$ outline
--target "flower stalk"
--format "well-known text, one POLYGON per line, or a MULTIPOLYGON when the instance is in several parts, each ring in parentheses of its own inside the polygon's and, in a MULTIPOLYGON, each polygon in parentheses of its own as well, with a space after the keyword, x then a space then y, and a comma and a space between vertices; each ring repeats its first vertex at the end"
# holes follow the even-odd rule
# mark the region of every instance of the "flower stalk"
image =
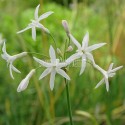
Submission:
POLYGON ((67 102, 68 109, 70 121, 70 125, 73 125, 72 113, 70 100, 69 95, 70 97, 69 92, 69 84, 68 80, 65 79, 66 89, 67 102))

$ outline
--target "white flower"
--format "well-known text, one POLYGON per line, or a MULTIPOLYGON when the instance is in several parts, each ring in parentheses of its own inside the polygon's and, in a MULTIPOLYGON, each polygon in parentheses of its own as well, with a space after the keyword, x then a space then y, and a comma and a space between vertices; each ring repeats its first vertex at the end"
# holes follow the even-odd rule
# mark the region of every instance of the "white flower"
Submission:
POLYGON ((23 52, 12 56, 7 53, 6 50, 6 45, 4 41, 2 49, 3 54, 1 54, 2 57, 5 61, 6 59, 7 65, 9 68, 11 77, 14 79, 12 72, 12 70, 13 70, 18 73, 21 73, 18 69, 13 66, 13 62, 17 59, 22 57, 28 54, 26 53, 28 52, 23 52))
POLYGON ((104 78, 97 84, 95 88, 97 88, 102 84, 105 82, 106 86, 106 90, 109 91, 109 83, 108 78, 115 76, 113 75, 117 74, 115 72, 123 67, 124 66, 120 66, 116 68, 112 69, 113 67, 113 63, 111 63, 107 71, 105 71, 107 74, 108 77, 107 79, 104 75, 104 78))
POLYGON ((28 25, 26 28, 22 30, 17 32, 17 33, 21 33, 31 28, 32 30, 32 36, 33 40, 36 40, 36 27, 39 28, 40 28, 44 31, 48 33, 49 33, 49 30, 46 28, 41 24, 38 22, 46 18, 54 12, 51 11, 47 12, 38 17, 38 12, 40 4, 36 7, 36 9, 34 14, 34 18, 36 19, 30 21, 32 22, 29 24, 28 25))
POLYGON ((29 83, 30 78, 32 77, 35 72, 35 69, 32 69, 29 73, 20 83, 17 89, 17 92, 20 92, 26 89, 29 83))
POLYGON ((82 44, 81 46, 80 44, 70 33, 69 35, 72 41, 77 47, 78 48, 76 52, 76 53, 69 57, 66 61, 66 63, 70 64, 70 63, 79 58, 82 58, 82 62, 81 67, 80 75, 84 72, 86 65, 86 60, 88 59, 92 61, 93 63, 94 61, 94 59, 92 54, 91 53, 92 51, 101 47, 105 45, 107 43, 102 43, 96 44, 89 46, 88 47, 89 37, 89 33, 87 32, 83 39, 82 44))
POLYGON ((50 74, 50 89, 53 90, 54 86, 54 82, 56 73, 60 74, 60 75, 69 80, 70 80, 69 76, 67 75, 65 71, 60 68, 67 66, 65 65, 67 64, 63 62, 61 63, 60 64, 59 59, 56 59, 55 51, 52 46, 50 46, 49 53, 51 62, 49 63, 39 59, 35 57, 34 56, 34 60, 41 64, 43 66, 47 68, 41 75, 39 78, 39 80, 46 76, 46 75, 50 74))

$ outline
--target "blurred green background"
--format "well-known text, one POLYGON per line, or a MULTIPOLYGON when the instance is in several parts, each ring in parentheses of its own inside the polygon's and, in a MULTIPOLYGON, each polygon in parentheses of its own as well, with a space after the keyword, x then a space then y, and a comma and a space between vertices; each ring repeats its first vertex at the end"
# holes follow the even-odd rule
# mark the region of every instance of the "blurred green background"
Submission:
MULTIPOLYGON (((23 51, 39 52, 48 55, 49 46, 53 42, 51 38, 37 29, 37 39, 35 43, 31 37, 31 29, 25 32, 17 35, 16 32, 26 27, 30 20, 34 18, 34 11, 37 5, 40 4, 39 14, 49 11, 54 11, 54 14, 50 16, 42 22, 52 33, 57 43, 57 45, 63 52, 65 41, 67 37, 61 23, 61 20, 66 19, 70 25, 71 33, 81 42, 83 37, 88 30, 90 34, 90 45, 101 42, 106 42, 107 45, 93 52, 97 64, 98 64, 105 69, 107 69, 110 63, 114 62, 116 66, 125 65, 125 0, 52 0, 4 0, 0 0, 0 31, 7 42, 7 52, 12 55, 16 54, 23 51)), ((14 73, 15 78, 13 81, 10 77, 6 62, 0 57, 0 121, 0 125, 69 125, 68 118, 67 102, 66 97, 65 86, 63 78, 58 75, 56 77, 54 91, 51 93, 49 86, 49 76, 39 81, 38 78, 43 71, 38 71, 36 75, 31 80, 28 89, 18 94, 16 90, 20 82, 33 67, 38 66, 33 60, 31 55, 15 62, 14 65, 23 73, 19 74, 14 73)), ((86 70, 80 77, 79 75, 80 67, 71 67, 69 71, 69 75, 72 79, 70 85, 70 96, 73 114, 74 125, 125 125, 125 72, 124 68, 117 72, 116 76, 110 80, 110 91, 106 93, 105 85, 100 86, 98 89, 94 89, 95 85, 102 79, 102 75, 89 64, 87 64, 86 70), (78 110, 83 112, 79 114, 78 110)), ((40 59, 41 57, 33 54, 40 59)), ((74 45, 74 49, 76 49, 74 45)))

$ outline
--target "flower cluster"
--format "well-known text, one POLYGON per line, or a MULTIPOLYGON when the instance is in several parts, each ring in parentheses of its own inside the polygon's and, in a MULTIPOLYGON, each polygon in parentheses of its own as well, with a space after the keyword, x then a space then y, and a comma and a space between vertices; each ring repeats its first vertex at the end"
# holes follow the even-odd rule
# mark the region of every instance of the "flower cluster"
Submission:
MULTIPOLYGON (((77 49, 74 54, 67 58, 64 58, 65 60, 61 62, 60 61, 57 57, 56 59, 56 53, 52 45, 50 47, 49 52, 50 58, 50 62, 47 62, 43 60, 33 57, 34 61, 35 61, 40 64, 40 67, 31 70, 27 76, 22 80, 17 89, 18 92, 20 92, 26 89, 29 83, 30 78, 34 75, 37 69, 42 67, 43 66, 46 68, 40 76, 39 79, 40 80, 42 79, 49 74, 50 74, 50 89, 53 90, 54 86, 54 82, 56 74, 58 74, 65 78, 65 79, 70 80, 70 78, 67 73, 66 68, 68 66, 76 60, 79 59, 81 60, 81 64, 80 75, 82 75, 86 67, 86 62, 89 60, 93 66, 95 68, 101 72, 103 76, 102 80, 97 84, 95 88, 97 88, 103 83, 107 84, 106 85, 106 90, 109 91, 109 83, 108 79, 116 74, 115 72, 123 67, 124 66, 120 66, 118 67, 113 69, 113 63, 111 63, 108 70, 106 71, 96 64, 94 58, 92 54, 93 51, 105 45, 107 43, 100 43, 89 46, 89 33, 87 32, 83 38, 82 42, 82 46, 71 33, 69 29, 69 28, 68 24, 66 20, 64 20, 63 19, 62 24, 69 39, 69 43, 71 39, 73 44, 77 47, 77 49)), ((36 28, 42 29, 44 31, 49 34, 50 34, 50 31, 41 24, 40 21, 46 18, 52 14, 54 12, 50 11, 45 13, 40 16, 38 16, 38 11, 40 6, 39 4, 36 8, 34 15, 35 20, 31 20, 31 21, 26 28, 16 33, 21 33, 29 29, 32 29, 32 36, 33 40, 36 40, 36 28)), ((27 52, 23 52, 12 56, 7 53, 6 50, 6 45, 4 40, 3 44, 2 51, 3 52, 1 56, 7 62, 7 66, 9 67, 10 74, 13 79, 14 79, 14 77, 12 73, 12 70, 18 73, 21 73, 17 68, 13 66, 13 62, 16 60, 25 56, 29 53, 27 52)), ((64 53, 69 52, 73 50, 72 46, 69 44, 68 48, 66 49, 64 53)), ((63 56, 59 48, 54 48, 57 50, 57 54, 63 56)))

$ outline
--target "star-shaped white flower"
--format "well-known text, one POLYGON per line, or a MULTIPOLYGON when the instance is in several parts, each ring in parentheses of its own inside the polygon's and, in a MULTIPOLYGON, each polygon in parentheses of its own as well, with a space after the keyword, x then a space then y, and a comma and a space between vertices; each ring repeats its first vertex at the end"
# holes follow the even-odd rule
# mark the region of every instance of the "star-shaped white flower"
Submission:
POLYGON ((95 88, 97 88, 102 84, 105 82, 106 86, 106 90, 109 91, 109 83, 108 78, 113 77, 115 77, 113 76, 117 73, 115 73, 116 71, 121 69, 123 66, 120 66, 113 69, 113 63, 111 63, 107 71, 106 72, 108 77, 107 79, 104 75, 104 78, 97 84, 95 88))
POLYGON ((35 69, 32 69, 29 73, 20 83, 17 89, 17 93, 18 92, 24 91, 27 87, 29 83, 30 78, 32 77, 35 72, 35 69))
POLYGON ((22 57, 28 54, 26 53, 28 52, 23 52, 12 56, 7 53, 6 50, 6 45, 4 41, 2 49, 3 54, 1 54, 2 57, 5 61, 6 59, 7 64, 8 68, 9 66, 10 76, 14 79, 12 72, 12 70, 13 70, 18 73, 21 73, 18 69, 13 66, 13 62, 17 59, 22 57))
POLYGON ((64 62, 60 63, 58 58, 57 60, 56 58, 55 51, 53 47, 51 46, 50 45, 49 53, 51 62, 49 63, 50 62, 46 62, 35 57, 34 56, 34 60, 41 64, 43 66, 47 68, 46 70, 45 68, 45 70, 41 75, 39 78, 39 80, 46 76, 46 75, 50 74, 50 89, 53 90, 54 86, 54 82, 56 73, 60 74, 62 76, 68 80, 70 80, 70 78, 62 68, 65 67, 66 67, 67 64, 64 62))
POLYGON ((102 43, 96 44, 89 46, 88 47, 89 37, 89 33, 87 32, 84 37, 82 43, 82 45, 80 45, 80 44, 70 33, 69 36, 74 44, 76 45, 78 49, 77 49, 76 53, 69 57, 66 61, 66 63, 70 64, 70 63, 79 58, 82 58, 82 62, 81 67, 80 75, 84 72, 86 65, 86 60, 88 59, 92 61, 93 63, 94 61, 94 59, 92 54, 91 53, 92 51, 101 47, 105 45, 107 43, 102 43))
POLYGON ((35 11, 34 16, 35 19, 30 21, 32 22, 29 24, 28 25, 25 29, 22 30, 17 32, 17 33, 21 33, 31 28, 32 30, 32 36, 33 40, 36 40, 36 28, 40 28, 44 31, 48 33, 49 33, 49 30, 46 28, 40 23, 38 22, 46 18, 54 12, 50 11, 43 14, 40 16, 38 16, 38 12, 40 4, 36 7, 35 11))

